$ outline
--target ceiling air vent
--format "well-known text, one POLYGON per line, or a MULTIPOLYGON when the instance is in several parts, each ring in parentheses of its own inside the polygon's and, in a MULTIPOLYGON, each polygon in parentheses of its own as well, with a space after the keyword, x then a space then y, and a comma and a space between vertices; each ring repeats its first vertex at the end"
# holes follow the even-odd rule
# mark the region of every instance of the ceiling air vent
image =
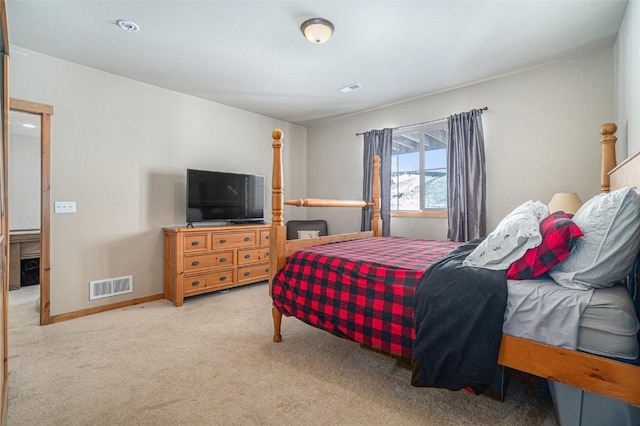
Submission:
POLYGON ((90 300, 93 300, 132 292, 132 276, 125 276, 121 277, 100 280, 90 281, 90 300))
POLYGON ((337 90, 343 93, 345 93, 356 90, 362 87, 363 86, 359 83, 354 83, 347 86, 343 87, 337 90))

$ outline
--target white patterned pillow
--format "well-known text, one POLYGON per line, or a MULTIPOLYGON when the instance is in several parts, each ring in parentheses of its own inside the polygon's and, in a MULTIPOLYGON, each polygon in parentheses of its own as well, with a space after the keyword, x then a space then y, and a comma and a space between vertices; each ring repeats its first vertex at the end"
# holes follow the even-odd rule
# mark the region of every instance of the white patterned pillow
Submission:
POLYGON ((297 233, 298 235, 298 239, 304 239, 315 238, 319 237, 319 230, 298 230, 297 233))
POLYGON ((634 187, 629 186, 607 193, 599 194, 588 201, 577 211, 572 220, 582 231, 584 236, 577 240, 570 255, 562 262, 554 267, 549 274, 557 283, 565 287, 584 290, 600 287, 609 287, 627 276, 640 249, 640 200, 634 187))
POLYGON ((498 270, 507 269, 509 265, 523 256, 526 251, 539 245, 542 240, 539 223, 550 214, 547 206, 539 201, 527 201, 509 213, 475 250, 462 262, 464 266, 482 267, 487 269, 498 270))

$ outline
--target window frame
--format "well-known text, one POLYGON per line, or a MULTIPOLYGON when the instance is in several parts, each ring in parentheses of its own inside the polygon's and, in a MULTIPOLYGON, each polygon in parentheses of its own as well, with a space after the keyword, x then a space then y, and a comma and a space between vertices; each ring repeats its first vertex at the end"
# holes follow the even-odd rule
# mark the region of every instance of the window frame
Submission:
MULTIPOLYGON (((423 208, 425 201, 425 186, 424 182, 425 164, 425 142, 424 133, 428 132, 429 130, 447 128, 446 119, 442 119, 425 123, 403 127, 400 130, 403 133, 414 131, 420 132, 419 145, 419 171, 421 175, 420 184, 420 197, 419 204, 421 208, 417 210, 390 210, 391 217, 417 217, 440 218, 444 218, 448 217, 448 208, 423 208)), ((447 141, 445 150, 448 150, 448 139, 447 141)), ((395 129, 394 132, 396 132, 400 129, 395 129)), ((394 156, 392 153, 392 162, 394 156)), ((391 178, 393 184, 393 175, 391 178)), ((446 170, 448 174, 448 166, 446 170)))

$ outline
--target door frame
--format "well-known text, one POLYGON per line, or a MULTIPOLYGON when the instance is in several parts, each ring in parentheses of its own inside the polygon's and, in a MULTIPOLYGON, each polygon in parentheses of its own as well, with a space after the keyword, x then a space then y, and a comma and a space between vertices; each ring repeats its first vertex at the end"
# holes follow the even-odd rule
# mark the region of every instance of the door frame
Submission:
MULTIPOLYGON (((10 98, 9 105, 10 110, 39 115, 41 123, 41 134, 40 138, 41 150, 41 218, 40 267, 40 325, 45 325, 51 323, 50 308, 50 196, 51 120, 53 113, 53 106, 14 98, 10 98)), ((5 159, 5 167, 8 171, 9 164, 8 155, 5 159)), ((10 206, 7 206, 7 211, 10 215, 10 206)))

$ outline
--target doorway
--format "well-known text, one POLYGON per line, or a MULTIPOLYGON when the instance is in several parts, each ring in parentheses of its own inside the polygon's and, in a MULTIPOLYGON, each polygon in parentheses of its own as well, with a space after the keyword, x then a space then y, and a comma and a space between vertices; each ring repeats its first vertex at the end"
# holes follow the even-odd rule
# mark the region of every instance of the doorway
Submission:
MULTIPOLYGON (((37 267, 31 262, 31 266, 39 269, 40 292, 39 297, 39 307, 40 325, 50 324, 50 153, 51 117, 53 113, 53 106, 11 98, 9 103, 10 113, 20 113, 25 122, 24 124, 39 126, 40 155, 39 174, 39 204, 39 212, 34 213, 40 217, 29 218, 29 213, 23 215, 14 222, 11 218, 12 214, 11 201, 8 206, 9 223, 16 223, 16 229, 15 236, 10 230, 9 237, 10 248, 9 253, 10 276, 19 277, 18 272, 10 270, 16 268, 25 260, 29 260, 28 257, 35 258, 36 254, 32 253, 34 243, 39 250, 37 267), (32 249, 26 249, 24 255, 22 245, 24 240, 30 240, 32 249), (39 229, 34 226, 39 224, 39 229), (37 242, 39 238, 39 248, 37 242)), ((11 165, 6 158, 6 164, 11 175, 11 165)), ((37 185, 38 181, 25 184, 37 185)))

